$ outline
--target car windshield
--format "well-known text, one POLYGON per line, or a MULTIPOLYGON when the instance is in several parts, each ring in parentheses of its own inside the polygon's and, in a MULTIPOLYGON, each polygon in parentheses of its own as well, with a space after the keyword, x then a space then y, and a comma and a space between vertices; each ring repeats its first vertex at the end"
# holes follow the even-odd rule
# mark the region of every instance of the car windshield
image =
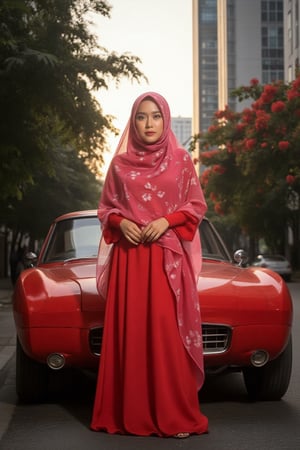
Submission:
MULTIPOLYGON (((93 216, 91 217, 79 217, 67 219, 57 222, 54 227, 42 260, 43 263, 58 261, 65 261, 74 259, 89 258, 94 258, 97 256, 99 243, 101 235, 101 230, 98 218, 93 216)), ((203 220, 200 226, 200 233, 203 258, 218 260, 224 260, 229 261, 230 257, 220 237, 215 229, 208 220, 203 220)))
POLYGON ((69 219, 58 222, 55 226, 43 259, 43 263, 78 258, 92 258, 97 256, 100 237, 101 235, 100 223, 97 217, 77 217, 79 218, 69 219))
POLYGON ((231 261, 230 255, 227 250, 224 243, 214 227, 208 220, 203 220, 200 225, 200 234, 202 249, 202 254, 203 258, 227 261, 231 261))

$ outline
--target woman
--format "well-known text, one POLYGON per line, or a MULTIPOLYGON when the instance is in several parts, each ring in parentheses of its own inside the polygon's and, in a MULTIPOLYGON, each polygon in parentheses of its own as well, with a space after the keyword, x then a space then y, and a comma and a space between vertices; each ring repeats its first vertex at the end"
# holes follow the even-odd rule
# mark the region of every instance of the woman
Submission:
POLYGON ((98 214, 103 230, 103 238, 100 246, 97 273, 97 285, 99 292, 107 301, 101 358, 91 429, 109 432, 145 436, 149 435, 187 437, 192 433, 200 434, 208 431, 208 419, 200 412, 198 401, 198 390, 202 386, 204 377, 200 310, 196 282, 201 263, 201 251, 198 228, 207 208, 200 185, 189 154, 179 146, 171 129, 171 120, 169 107, 165 99, 157 93, 150 92, 139 96, 133 105, 130 119, 108 171, 99 205, 98 214))

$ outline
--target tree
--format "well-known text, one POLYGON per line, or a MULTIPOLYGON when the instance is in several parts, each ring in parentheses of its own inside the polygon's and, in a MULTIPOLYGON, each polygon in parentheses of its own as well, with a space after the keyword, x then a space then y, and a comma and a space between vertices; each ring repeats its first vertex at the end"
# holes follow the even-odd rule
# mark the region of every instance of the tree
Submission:
POLYGON ((291 83, 276 82, 263 86, 255 79, 251 80, 250 86, 239 87, 231 94, 242 100, 248 99, 253 100, 252 104, 239 113, 231 110, 227 107, 222 111, 216 112, 211 126, 206 133, 195 135, 193 145, 199 140, 201 148, 200 158, 205 168, 201 177, 206 194, 214 206, 214 210, 219 214, 232 216, 237 224, 252 237, 265 239, 270 250, 283 252, 287 225, 292 228, 296 240, 299 223, 300 165, 300 76, 291 83))
POLYGON ((106 1, 90 0, 2 0, 0 4, 0 174, 1 184, 0 197, 1 203, 0 222, 9 232, 13 231, 13 243, 21 234, 28 233, 33 238, 42 238, 54 217, 69 210, 96 208, 102 183, 95 176, 100 174, 103 161, 102 155, 107 148, 107 137, 110 132, 117 133, 112 116, 104 115, 92 92, 108 88, 111 82, 119 83, 123 77, 137 82, 144 76, 138 67, 141 59, 128 53, 119 55, 100 46, 91 32, 89 25, 91 14, 100 14, 109 18, 111 8, 106 1))
POLYGON ((90 31, 86 13, 93 12, 109 17, 111 8, 106 1, 90 0, 3 0, 0 6, 0 97, 1 110, 0 131, 0 152, 1 164, 0 169, 1 187, 0 198, 4 201, 22 197, 30 184, 35 184, 41 175, 54 176, 56 170, 54 161, 57 150, 62 151, 71 144, 75 151, 95 172, 99 172, 102 161, 102 154, 106 147, 106 138, 109 131, 116 132, 111 117, 104 115, 92 92, 101 88, 107 88, 110 81, 119 82, 123 76, 138 81, 143 75, 137 67, 140 58, 128 54, 118 55, 99 46, 90 31))
POLYGON ((13 242, 16 239, 21 239, 23 234, 30 235, 32 240, 38 240, 44 237, 49 228, 50 223, 58 216, 64 213, 78 210, 95 209, 97 208, 103 181, 97 180, 90 170, 74 152, 70 148, 70 152, 62 152, 59 157, 61 164, 56 169, 55 176, 39 175, 35 184, 29 186, 26 190, 21 201, 13 198, 7 208, 2 208, 0 212, 0 223, 5 223, 7 227, 13 231, 13 242))

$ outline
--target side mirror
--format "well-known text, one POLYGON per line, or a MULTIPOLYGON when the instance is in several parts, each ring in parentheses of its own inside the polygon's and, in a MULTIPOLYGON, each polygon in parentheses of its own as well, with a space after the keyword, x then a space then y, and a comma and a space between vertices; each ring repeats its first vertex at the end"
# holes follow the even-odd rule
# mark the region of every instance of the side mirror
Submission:
POLYGON ((240 250, 235 251, 234 256, 234 261, 237 263, 239 267, 241 267, 245 266, 248 260, 248 256, 246 252, 242 249, 238 249, 240 250))
POLYGON ((36 265, 37 259, 37 255, 33 252, 27 252, 25 255, 24 259, 24 263, 26 268, 34 267, 36 265))

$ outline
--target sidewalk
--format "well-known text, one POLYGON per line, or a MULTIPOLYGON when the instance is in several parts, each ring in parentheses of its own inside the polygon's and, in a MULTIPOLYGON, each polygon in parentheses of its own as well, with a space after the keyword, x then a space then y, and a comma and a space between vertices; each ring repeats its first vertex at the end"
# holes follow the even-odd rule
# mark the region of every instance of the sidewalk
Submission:
POLYGON ((16 335, 11 304, 11 298, 13 289, 11 283, 9 279, 0 279, 0 384, 2 384, 4 372, 6 366, 9 361, 13 356, 15 352, 16 339, 16 335))

